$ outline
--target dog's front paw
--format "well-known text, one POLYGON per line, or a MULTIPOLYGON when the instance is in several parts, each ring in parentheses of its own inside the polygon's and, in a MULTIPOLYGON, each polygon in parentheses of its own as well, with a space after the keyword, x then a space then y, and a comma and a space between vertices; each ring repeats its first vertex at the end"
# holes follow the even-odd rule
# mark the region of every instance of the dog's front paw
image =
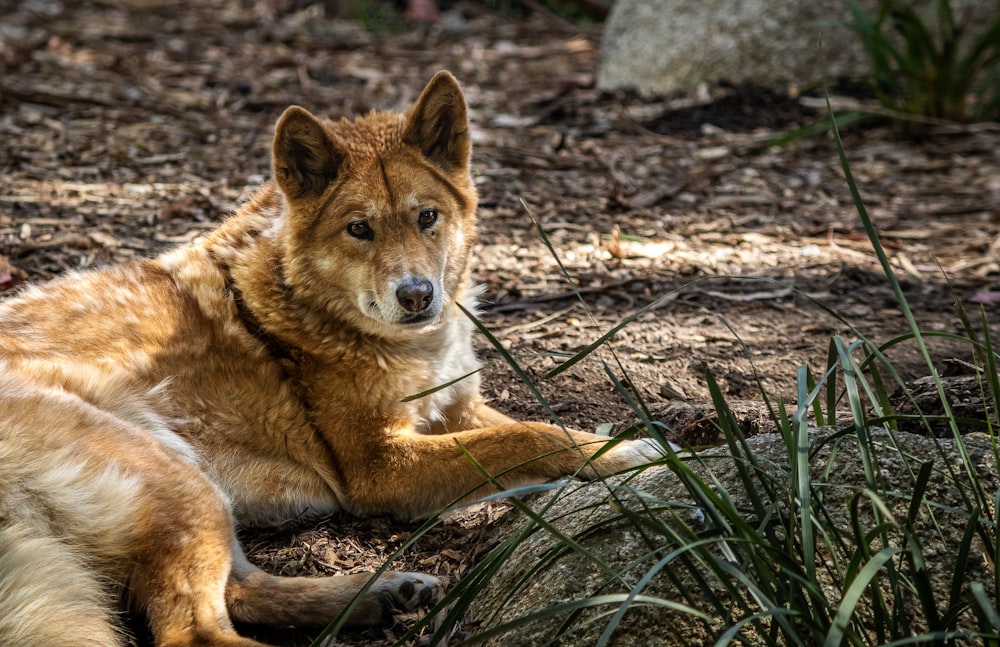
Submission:
POLYGON ((411 610, 419 607, 432 605, 440 599, 443 592, 443 586, 437 577, 421 573, 413 573, 391 572, 382 576, 373 588, 382 601, 388 612, 394 611, 411 610))
MULTIPOLYGON (((619 441, 612 447, 596 458, 581 472, 581 476, 588 478, 596 478, 632 468, 643 466, 660 459, 666 455, 665 451, 657 440, 650 438, 619 441)), ((680 448, 670 442, 671 450, 675 451, 680 448)))

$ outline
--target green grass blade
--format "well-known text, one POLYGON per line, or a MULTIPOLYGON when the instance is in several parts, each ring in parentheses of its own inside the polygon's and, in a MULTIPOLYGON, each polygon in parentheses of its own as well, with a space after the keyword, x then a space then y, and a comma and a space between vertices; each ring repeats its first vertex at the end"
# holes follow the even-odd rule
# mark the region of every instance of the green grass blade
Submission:
MULTIPOLYGON (((760 609, 775 609, 781 607, 768 592, 762 589, 759 581, 755 581, 749 577, 747 573, 736 564, 724 559, 716 558, 717 564, 720 570, 726 573, 739 582, 748 590, 760 609)), ((784 638, 790 643, 804 647, 808 644, 784 614, 772 616, 783 631, 784 638)))
POLYGON ((907 515, 907 526, 913 528, 917 522, 919 511, 924 501, 924 496, 933 468, 933 461, 926 461, 921 464, 913 488, 907 515))
MULTIPOLYGON (((832 121, 828 118, 823 118, 814 122, 793 130, 781 133, 767 140, 758 147, 751 150, 752 154, 763 152, 770 148, 783 146, 798 141, 827 134, 831 129, 832 121)), ((842 127, 885 118, 882 113, 865 110, 853 110, 838 114, 838 122, 842 127)))
MULTIPOLYGON (((746 444, 745 439, 731 411, 713 374, 706 364, 703 368, 703 373, 722 429, 733 456, 738 458, 735 463, 740 479, 744 486, 752 504, 756 517, 761 518, 766 515, 766 505, 760 495, 758 484, 752 477, 743 459, 759 472, 753 453, 746 444)), ((764 483, 766 494, 772 495, 764 483)))
POLYGON ((873 464, 870 437, 868 426, 867 417, 858 386, 860 380, 859 369, 856 363, 851 356, 845 341, 837 335, 834 339, 840 361, 848 399, 852 414, 855 432, 858 438, 861 458, 867 486, 872 489, 876 489, 875 474, 875 468, 873 464))
POLYGON ((895 555, 902 550, 895 547, 885 547, 877 553, 860 569, 848 588, 844 593, 833 622, 830 627, 824 642, 824 647, 840 647, 848 633, 850 626, 850 619, 854 614, 857 606, 864 594, 865 590, 873 581, 883 566, 895 555))
MULTIPOLYGON (((478 644, 508 633, 517 628, 538 622, 547 620, 562 614, 578 610, 619 604, 627 598, 627 594, 608 594, 556 604, 479 633, 457 644, 456 647, 478 644)), ((632 602, 680 612, 702 619, 706 622, 710 622, 712 618, 692 607, 671 601, 649 596, 639 595, 632 602)))
POLYGON ((739 345, 743 355, 750 365, 753 376, 758 389, 757 392, 760 396, 768 412, 768 416, 775 424, 778 429, 788 429, 789 423, 785 410, 776 411, 769 396, 762 377, 756 366, 753 355, 748 347, 734 327, 721 315, 716 315, 719 320, 733 335, 736 339, 739 345))
POLYGON ((874 224, 867 211, 848 163, 845 149, 827 98, 828 111, 834 120, 834 127, 833 131, 839 158, 855 207, 892 291, 912 333, 932 379, 955 442, 955 446, 961 458, 967 482, 977 482, 974 466, 963 439, 939 374, 928 350, 924 336, 917 323, 881 243, 874 224))
POLYGON ((558 424, 564 426, 560 417, 556 413, 531 379, 512 356, 486 326, 472 313, 459 303, 458 307, 472 322, 479 331, 511 367, 515 373, 529 389, 538 401, 545 409, 550 418, 558 424))
POLYGON ((808 405, 818 391, 818 386, 811 396, 808 391, 807 378, 807 369, 803 366, 798 369, 798 409, 792 420, 796 425, 795 452, 790 461, 794 468, 792 474, 793 484, 796 489, 797 502, 799 507, 799 528, 801 539, 802 560, 809 580, 814 581, 816 576, 816 550, 811 506, 812 502, 809 453, 810 447, 807 415, 808 405))
MULTIPOLYGON (((993 514, 994 533, 1000 532, 1000 489, 994 495, 993 504, 994 516, 993 514)), ((986 546, 992 550, 993 565, 1000 565, 1000 538, 994 536, 991 541, 986 541, 986 546)), ((994 593, 1000 593, 1000 568, 995 567, 993 573, 993 589, 994 593)))
POLYGON ((666 566, 676 559, 682 554, 697 549, 701 546, 715 544, 715 539, 687 543, 672 551, 654 564, 631 589, 626 597, 620 604, 618 609, 608 622, 595 644, 595 647, 604 647, 609 643, 625 614, 629 610, 640 595, 642 590, 652 581, 654 577, 660 574, 666 566))
POLYGON ((648 312, 653 310, 681 289, 679 288, 663 295, 644 307, 627 316, 610 329, 601 335, 593 342, 589 344, 565 361, 544 374, 546 379, 552 378, 565 371, 594 352, 612 338, 621 330, 648 312))
MULTIPOLYGON (((926 632, 900 639, 887 642, 883 647, 902 647, 910 645, 921 647, 944 645, 953 645, 955 640, 964 640, 968 644, 979 644, 972 641, 976 636, 967 632, 926 632)), ((991 643, 983 643, 983 647, 990 644, 991 643)), ((985 636, 979 636, 980 639, 985 636)))
MULTIPOLYGON (((825 414, 821 402, 818 398, 812 400, 813 414, 817 427, 822 427, 826 426, 825 414)), ((812 371, 806 367, 806 391, 813 391, 817 386, 812 371)))
POLYGON ((466 374, 452 380, 419 393, 407 396, 400 400, 400 402, 406 403, 426 397, 460 382, 478 373, 483 370, 482 367, 466 373, 466 374))
POLYGON ((350 615, 362 600, 369 589, 373 586, 380 575, 389 570, 390 564, 401 556, 407 550, 433 528, 441 523, 441 519, 435 517, 425 522, 416 530, 394 551, 389 555, 381 566, 374 572, 369 580, 355 595, 350 602, 310 643, 310 647, 319 647, 327 643, 329 638, 336 636, 345 625, 350 615))
MULTIPOLYGON (((909 504, 905 524, 907 540, 907 550, 905 554, 909 568, 909 578, 921 604, 926 622, 932 631, 938 631, 946 629, 941 620, 941 616, 938 610, 932 585, 920 541, 920 534, 917 529, 920 510, 926 504, 925 495, 933 469, 933 461, 926 461, 921 464, 911 492, 907 493, 909 504)), ((930 517, 933 521, 933 512, 930 517)))
POLYGON ((670 444, 663 434, 659 426, 654 423, 650 416, 650 412, 637 401, 633 398, 633 392, 626 388, 614 373, 611 368, 606 362, 602 362, 605 373, 611 381, 615 389, 624 400, 628 406, 639 419, 641 425, 650 435, 659 442, 665 453, 670 444))
MULTIPOLYGON (((590 315, 595 327, 599 328, 597 320, 592 316, 582 295, 575 282, 556 251, 535 213, 522 197, 521 203, 526 212, 533 223, 539 236, 557 264, 564 279, 583 306, 585 311, 590 315)), ((623 364, 612 346, 608 344, 607 348, 622 374, 627 373, 623 364)), ((632 392, 632 399, 645 409, 646 407, 640 392, 629 384, 629 388, 632 392)), ((602 341, 586 354, 588 355, 602 345, 609 342, 611 337, 602 336, 602 341)), ((550 371, 545 378, 550 378, 558 373, 550 371)), ((646 416, 650 414, 647 409, 646 416)))
POLYGON ((826 393, 826 408, 828 417, 831 425, 837 424, 837 404, 839 401, 839 396, 837 382, 837 373, 836 369, 839 364, 839 355, 835 339, 831 338, 828 348, 827 359, 826 382, 827 386, 826 393))
POLYGON ((1000 613, 986 593, 985 588, 981 582, 971 582, 970 589, 976 604, 975 608, 977 609, 980 616, 983 631, 992 633, 995 635, 1000 634, 1000 613))
MULTIPOLYGON (((961 604, 962 590, 966 575, 973 542, 980 519, 981 512, 980 508, 974 508, 970 514, 962 540, 958 546, 949 598, 949 607, 956 608, 961 604)), ((953 623, 947 629, 955 629, 953 623)))
POLYGON ((980 318, 983 334, 985 374, 987 380, 989 400, 993 407, 993 417, 986 417, 993 429, 1000 429, 1000 373, 998 373, 997 357, 993 349, 992 339, 985 309, 980 306, 980 318))
MULTIPOLYGON (((614 569, 596 555, 587 549, 574 538, 564 533, 558 529, 530 506, 516 498, 508 498, 509 502, 526 516, 554 537, 565 547, 572 549, 588 561, 596 565, 606 574, 615 574, 614 569)), ((499 490, 504 491, 504 487, 497 479, 497 475, 492 474, 480 464, 464 445, 458 443, 467 460, 499 490)))
MULTIPOLYGON (((939 394, 947 407, 947 399, 940 385, 939 376, 925 344, 923 337, 893 269, 885 252, 873 222, 868 213, 861 196, 846 156, 846 152, 827 98, 828 109, 834 122, 833 132, 841 164, 856 210, 882 269, 899 306, 907 322, 932 375, 939 384, 939 394)), ((951 414, 950 409, 946 413, 951 414)))
MULTIPOLYGON (((885 8, 878 19, 873 19, 860 5, 856 0, 844 0, 853 20, 848 25, 858 36, 871 61, 877 92, 886 98, 884 104, 894 107, 894 102, 891 97, 899 94, 902 89, 891 60, 899 60, 903 57, 882 31, 882 25, 885 15, 885 8)), ((831 126, 837 121, 831 115, 831 126)))
POLYGON ((732 625, 718 638, 714 644, 715 647, 724 647, 730 644, 737 636, 744 626, 748 624, 757 624, 766 618, 780 615, 792 617, 797 616, 798 612, 782 608, 765 609, 747 618, 741 620, 732 625))
MULTIPOLYGON (((877 415, 888 422, 888 427, 894 430, 897 429, 889 392, 882 377, 878 362, 873 362, 870 367, 868 374, 871 378, 873 399, 876 404, 874 408, 877 412, 877 415)), ((891 366, 887 367, 892 370, 891 366)))

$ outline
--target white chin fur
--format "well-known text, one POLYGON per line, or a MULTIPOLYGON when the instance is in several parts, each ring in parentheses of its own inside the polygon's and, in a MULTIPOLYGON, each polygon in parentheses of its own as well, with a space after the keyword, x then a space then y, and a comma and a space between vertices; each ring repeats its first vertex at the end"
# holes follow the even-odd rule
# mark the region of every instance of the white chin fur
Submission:
POLYGON ((438 329, 442 323, 442 319, 439 313, 431 319, 409 323, 402 321, 387 319, 377 306, 373 307, 366 300, 363 304, 359 303, 359 308, 364 315, 368 325, 361 326, 369 332, 385 338, 405 338, 414 335, 418 335, 438 329))
POLYGON ((435 327, 442 321, 440 316, 443 309, 443 301, 440 295, 440 290, 436 290, 433 301, 429 307, 434 316, 416 321, 408 322, 408 318, 412 315, 399 306, 394 299, 386 303, 380 301, 374 291, 366 291, 359 294, 357 302, 358 308, 365 316, 383 326, 402 331, 419 332, 435 327))

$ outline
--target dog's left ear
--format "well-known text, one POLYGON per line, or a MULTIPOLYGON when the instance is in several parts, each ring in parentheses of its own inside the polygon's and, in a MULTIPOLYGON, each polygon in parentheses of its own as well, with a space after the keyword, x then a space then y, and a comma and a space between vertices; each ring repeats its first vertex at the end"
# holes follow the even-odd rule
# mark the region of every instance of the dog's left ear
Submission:
POLYGON ((307 110, 298 106, 291 106, 284 111, 277 123, 273 146, 273 169, 276 182, 288 198, 301 198, 312 195, 320 195, 336 176, 343 156, 334 146, 321 122, 307 110))
POLYGON ((448 173, 468 170, 471 152, 471 139, 468 128, 467 107, 461 88, 453 75, 446 71, 439 71, 429 82, 414 105, 407 111, 403 141, 420 149, 427 159, 448 173))

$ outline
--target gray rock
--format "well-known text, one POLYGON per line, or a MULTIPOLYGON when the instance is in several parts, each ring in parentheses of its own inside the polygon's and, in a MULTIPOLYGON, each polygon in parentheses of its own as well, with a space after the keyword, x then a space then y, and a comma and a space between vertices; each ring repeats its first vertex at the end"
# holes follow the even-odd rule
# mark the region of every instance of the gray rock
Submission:
MULTIPOLYGON (((595 595, 627 593, 671 547, 656 551, 650 547, 669 544, 653 525, 642 528, 622 519, 621 508, 636 509, 643 505, 660 506, 663 502, 694 503, 672 470, 651 467, 611 493, 607 485, 570 483, 556 493, 548 493, 530 502, 558 532, 578 541, 578 550, 565 548, 548 530, 537 530, 521 544, 477 596, 469 615, 486 631, 563 602, 583 600, 595 595)), ((933 584, 942 604, 950 589, 955 557, 968 518, 955 511, 965 509, 959 492, 970 490, 954 440, 938 440, 899 432, 890 437, 885 431, 873 431, 880 476, 885 480, 886 504, 898 518, 905 518, 913 481, 922 461, 934 461, 934 471, 924 499, 941 504, 935 511, 936 528, 922 508, 918 530, 933 584)), ((703 594, 685 602, 676 585, 698 591, 692 572, 675 560, 670 568, 657 572, 640 592, 646 596, 693 605, 712 619, 707 625, 687 613, 654 604, 629 609, 609 644, 619 646, 711 645, 728 627, 703 594)), ((811 460, 812 479, 825 495, 825 527, 850 528, 850 501, 864 489, 865 480, 856 436, 848 435, 833 441, 829 432, 817 432, 823 440, 811 460)), ((484 643, 496 646, 553 644, 571 646, 594 645, 618 604, 610 604, 587 610, 572 618, 567 612, 557 617, 516 627, 484 643), (549 643, 562 630, 561 638, 549 643)), ((705 480, 710 469, 719 484, 742 509, 751 510, 751 500, 738 475, 738 463, 723 447, 706 452, 685 463, 705 480)), ((787 483, 787 450, 780 436, 770 434, 749 438, 749 446, 759 465, 779 483, 787 483)), ((977 480, 991 499, 1000 486, 995 457, 988 438, 980 434, 965 437, 977 480)), ((964 575, 966 590, 970 581, 982 582, 993 597, 992 570, 980 544, 974 542, 971 561, 964 575)), ((667 528, 680 528, 669 509, 696 531, 710 531, 696 508, 667 507, 655 515, 667 528)), ((823 562, 831 558, 823 549, 817 559, 817 580, 834 608, 839 597, 837 583, 831 581, 823 562)), ((702 567, 695 568, 724 603, 731 599, 722 583, 702 567)), ((905 607, 919 630, 923 623, 918 600, 892 601, 905 607)), ((861 494, 862 522, 870 529, 873 523, 869 501, 861 494)), ((746 624, 741 635, 751 644, 769 644, 746 624)), ((959 620, 960 627, 975 627, 975 620, 968 612, 959 620)), ((906 543, 900 532, 891 531, 889 540, 899 547, 906 543)), ((789 505, 792 493, 779 492, 779 506, 789 505)), ((524 528, 524 517, 511 521, 513 532, 524 528)), ((863 601, 857 613, 870 613, 863 601)), ((764 495, 762 487, 753 489, 758 496, 764 495)))
MULTIPOLYGON (((866 56, 857 38, 844 26, 850 16, 841 0, 701 0, 617 0, 605 28, 598 84, 603 89, 632 88, 652 92, 691 90, 699 84, 721 81, 768 83, 789 82, 810 87, 825 78, 855 76, 868 70, 866 56)), ((974 26, 982 26, 986 17, 998 15, 995 0, 951 0, 957 18, 971 19, 974 26)), ((878 0, 860 0, 863 7, 874 13, 878 0)), ((925 7, 923 0, 912 0, 915 7, 925 7)))

